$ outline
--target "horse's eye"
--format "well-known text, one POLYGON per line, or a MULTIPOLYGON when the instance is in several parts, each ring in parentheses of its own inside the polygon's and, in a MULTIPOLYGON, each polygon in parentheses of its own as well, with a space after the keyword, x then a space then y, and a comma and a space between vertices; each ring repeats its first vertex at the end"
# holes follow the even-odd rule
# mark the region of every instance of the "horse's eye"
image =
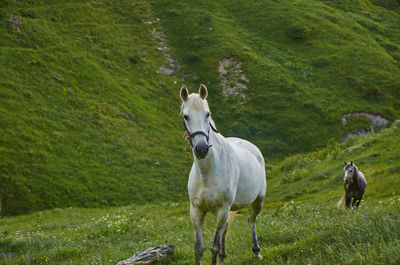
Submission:
POLYGON ((188 121, 189 117, 188 115, 184 115, 183 117, 186 121, 187 119, 188 121))
POLYGON ((211 114, 209 111, 207 114, 206 112, 206 117, 209 118, 211 114))

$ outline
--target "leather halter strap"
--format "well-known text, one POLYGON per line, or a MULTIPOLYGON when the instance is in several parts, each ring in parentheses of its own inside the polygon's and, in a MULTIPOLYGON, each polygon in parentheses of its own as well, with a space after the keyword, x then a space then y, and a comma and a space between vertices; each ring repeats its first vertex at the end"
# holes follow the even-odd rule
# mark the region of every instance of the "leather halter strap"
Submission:
MULTIPOLYGON (((187 127, 185 120, 184 119, 183 124, 185 129, 188 134, 188 136, 190 140, 190 144, 193 148, 192 139, 197 135, 202 135, 206 137, 208 143, 209 139, 209 130, 207 135, 204 131, 198 131, 191 133, 190 132, 187 127)), ((214 132, 219 133, 219 131, 213 126, 211 122, 209 122, 210 127, 214 132)))

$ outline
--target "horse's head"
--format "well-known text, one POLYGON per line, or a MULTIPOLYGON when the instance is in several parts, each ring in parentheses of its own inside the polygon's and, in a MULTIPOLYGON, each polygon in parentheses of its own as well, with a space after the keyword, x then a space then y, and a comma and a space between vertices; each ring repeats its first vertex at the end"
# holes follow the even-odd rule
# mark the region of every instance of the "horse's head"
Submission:
POLYGON ((206 157, 211 146, 209 143, 210 128, 216 131, 211 122, 210 114, 211 115, 208 104, 206 99, 208 94, 207 89, 204 85, 200 85, 199 92, 198 94, 194 93, 189 95, 189 93, 185 85, 180 89, 180 96, 182 100, 181 112, 183 116, 185 129, 188 135, 189 140, 192 147, 195 155, 198 159, 202 159, 206 157))
POLYGON ((344 176, 344 180, 345 184, 353 183, 354 181, 355 175, 356 177, 357 167, 353 163, 352 161, 350 162, 344 162, 344 167, 343 169, 345 173, 344 176))

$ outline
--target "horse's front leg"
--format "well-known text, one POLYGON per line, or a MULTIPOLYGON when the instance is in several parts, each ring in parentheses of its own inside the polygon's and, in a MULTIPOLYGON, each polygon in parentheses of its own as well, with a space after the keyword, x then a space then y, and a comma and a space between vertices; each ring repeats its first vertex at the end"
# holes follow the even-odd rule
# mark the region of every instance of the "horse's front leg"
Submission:
POLYGON ((356 205, 357 199, 355 198, 353 198, 353 200, 351 204, 352 209, 354 209, 355 205, 356 205))
POLYGON ((351 197, 347 197, 346 195, 346 199, 345 203, 347 208, 350 208, 351 204, 351 197))
POLYGON ((195 243, 194 247, 195 257, 195 263, 196 265, 200 265, 201 260, 205 248, 203 242, 203 234, 204 222, 205 212, 200 209, 195 207, 191 205, 190 208, 190 213, 191 219, 195 232, 195 243))
POLYGON ((213 242, 211 247, 212 257, 212 265, 216 265, 218 256, 221 250, 222 245, 222 241, 225 230, 227 224, 227 220, 229 215, 229 207, 225 209, 220 209, 217 213, 216 231, 213 242))
POLYGON ((361 201, 362 199, 362 194, 359 199, 357 201, 356 206, 355 204, 356 208, 357 209, 358 209, 361 201))

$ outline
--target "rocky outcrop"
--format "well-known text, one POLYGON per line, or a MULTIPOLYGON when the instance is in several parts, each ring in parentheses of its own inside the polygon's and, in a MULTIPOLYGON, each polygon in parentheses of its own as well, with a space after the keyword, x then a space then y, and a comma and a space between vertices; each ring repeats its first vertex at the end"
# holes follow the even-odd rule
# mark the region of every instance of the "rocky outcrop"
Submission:
MULTIPOLYGON (((390 121, 382 116, 377 114, 374 114, 366 112, 353 112, 355 113, 351 113, 343 114, 341 118, 342 124, 343 126, 347 124, 347 122, 346 118, 351 117, 358 117, 362 116, 365 117, 370 120, 371 127, 373 128, 377 128, 381 129, 386 128, 388 124, 390 121)), ((349 131, 345 133, 342 137, 342 141, 344 142, 348 137, 355 135, 360 136, 368 133, 371 131, 368 129, 358 129, 355 131, 351 132, 349 131)))
POLYGON ((232 96, 239 96, 241 104, 242 103, 246 102, 246 94, 248 79, 245 75, 241 67, 243 64, 233 57, 225 58, 220 61, 218 69, 220 76, 220 84, 222 87, 222 93, 225 98, 232 96))
POLYGON ((153 16, 153 11, 149 5, 147 9, 148 15, 148 19, 142 22, 152 28, 152 34, 153 38, 158 44, 157 50, 162 52, 164 56, 167 61, 167 64, 159 67, 158 73, 165 75, 169 75, 173 74, 180 65, 170 54, 170 49, 167 43, 167 38, 162 30, 161 23, 160 19, 153 16))
POLYGON ((354 113, 349 113, 342 115, 341 121, 342 119, 342 124, 344 125, 347 123, 346 118, 351 116, 356 117, 363 116, 370 120, 371 124, 371 126, 381 128, 386 128, 386 127, 389 122, 390 121, 380 115, 370 113, 366 112, 356 112, 354 113))

